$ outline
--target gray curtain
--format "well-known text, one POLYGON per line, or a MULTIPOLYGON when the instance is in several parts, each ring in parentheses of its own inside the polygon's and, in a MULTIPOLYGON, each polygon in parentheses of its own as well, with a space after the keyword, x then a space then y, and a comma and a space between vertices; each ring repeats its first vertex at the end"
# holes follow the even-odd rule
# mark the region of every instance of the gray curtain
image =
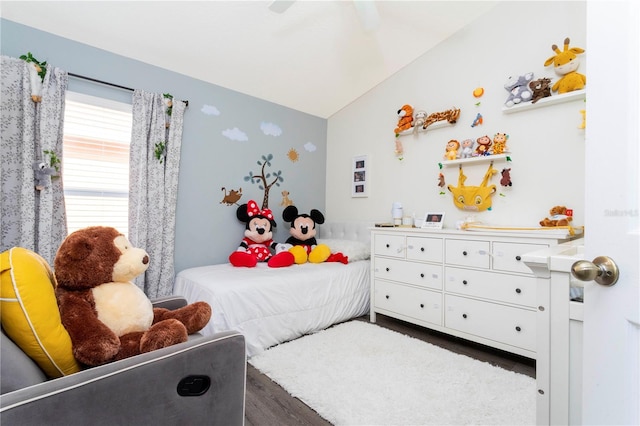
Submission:
POLYGON ((19 246, 36 251, 52 265, 57 250, 67 233, 62 177, 53 177, 49 185, 40 190, 36 189, 33 163, 48 160, 44 150, 53 151, 62 160, 64 107, 68 76, 65 71, 49 65, 43 83, 41 102, 34 102, 31 97, 30 65, 19 59, 1 56, 1 112, 2 116, 0 130, 0 251, 19 246))
POLYGON ((129 240, 136 247, 144 248, 150 256, 150 265, 145 275, 137 278, 135 282, 151 298, 172 294, 174 275, 175 216, 185 103, 179 101, 173 102, 172 113, 167 115, 163 95, 136 90, 133 95, 133 123, 130 153, 129 229, 129 240), (165 147, 164 152, 160 152, 162 142, 165 147))

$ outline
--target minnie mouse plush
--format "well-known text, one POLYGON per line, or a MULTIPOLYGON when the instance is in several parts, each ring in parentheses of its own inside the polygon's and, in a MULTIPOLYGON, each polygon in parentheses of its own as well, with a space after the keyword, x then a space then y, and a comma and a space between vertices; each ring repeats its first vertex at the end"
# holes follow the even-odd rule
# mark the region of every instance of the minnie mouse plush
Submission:
POLYGON ((292 246, 288 251, 294 254, 296 264, 302 264, 308 261, 312 263, 333 262, 338 262, 347 263, 347 259, 341 254, 331 254, 330 248, 324 244, 318 244, 315 237, 316 233, 316 224, 324 224, 324 217, 322 213, 316 209, 312 209, 309 214, 299 214, 297 208, 293 205, 285 208, 283 212, 283 220, 291 223, 290 236, 286 241, 286 244, 292 246))
POLYGON ((257 204, 254 200, 250 200, 247 204, 240 205, 237 210, 236 214, 238 219, 246 224, 246 229, 244 233, 244 237, 237 250, 229 256, 229 260, 232 265, 238 267, 255 267, 258 262, 267 262, 269 267, 285 267, 294 264, 294 255, 285 250, 273 256, 272 250, 276 250, 277 243, 272 240, 272 230, 276 225, 271 209, 260 210, 257 204))

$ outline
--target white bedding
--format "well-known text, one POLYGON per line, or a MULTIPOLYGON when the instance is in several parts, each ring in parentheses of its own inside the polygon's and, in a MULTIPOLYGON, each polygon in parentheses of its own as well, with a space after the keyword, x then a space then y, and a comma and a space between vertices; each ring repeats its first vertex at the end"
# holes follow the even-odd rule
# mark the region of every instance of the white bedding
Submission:
POLYGON ((212 308, 212 319, 202 332, 206 335, 225 330, 236 330, 244 334, 247 344, 248 356, 253 356, 272 346, 328 327, 333 324, 366 314, 369 310, 370 260, 359 260, 347 264, 337 263, 305 264, 282 268, 270 268, 264 263, 260 263, 254 268, 240 268, 227 264, 223 264, 191 268, 178 273, 174 286, 174 294, 183 295, 190 303, 200 300, 208 302, 212 308))

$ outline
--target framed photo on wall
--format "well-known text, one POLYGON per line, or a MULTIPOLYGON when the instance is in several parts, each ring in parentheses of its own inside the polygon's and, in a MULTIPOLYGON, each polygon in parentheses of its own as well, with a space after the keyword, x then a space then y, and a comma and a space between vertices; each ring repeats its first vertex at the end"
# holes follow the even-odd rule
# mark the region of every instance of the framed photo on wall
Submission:
POLYGON ((353 157, 352 162, 351 189, 352 197, 367 197, 370 189, 370 175, 368 174, 369 164, 369 160, 367 155, 353 157))
POLYGON ((443 225, 444 216, 444 212, 428 212, 425 216, 422 228, 438 229, 442 229, 443 225))

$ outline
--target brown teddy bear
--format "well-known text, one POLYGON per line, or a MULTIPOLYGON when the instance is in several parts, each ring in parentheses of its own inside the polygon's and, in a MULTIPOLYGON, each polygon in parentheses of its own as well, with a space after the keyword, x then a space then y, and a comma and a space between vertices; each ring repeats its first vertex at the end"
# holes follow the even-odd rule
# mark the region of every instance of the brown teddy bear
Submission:
POLYGON ((567 215, 567 208, 564 206, 555 206, 550 209, 550 217, 546 218, 539 222, 542 227, 568 226, 572 220, 572 216, 567 215))
POLYGON ((411 129, 413 124, 413 118, 414 110, 412 106, 406 104, 401 107, 397 112, 399 119, 397 126, 394 131, 397 137, 397 135, 406 130, 411 129))
POLYGON ((54 262, 55 275, 57 283, 56 294, 63 324, 71 338, 74 357, 84 365, 95 366, 187 341, 187 335, 199 331, 207 324, 211 316, 211 308, 206 302, 197 302, 175 310, 153 307, 150 300, 131 280, 146 271, 149 265, 149 255, 142 249, 133 247, 125 237, 114 228, 97 226, 82 229, 72 233, 64 240, 57 253, 54 262))
POLYGON ((541 78, 532 81, 528 84, 533 93, 532 100, 532 104, 534 104, 539 100, 543 98, 551 96, 551 78, 541 78))

